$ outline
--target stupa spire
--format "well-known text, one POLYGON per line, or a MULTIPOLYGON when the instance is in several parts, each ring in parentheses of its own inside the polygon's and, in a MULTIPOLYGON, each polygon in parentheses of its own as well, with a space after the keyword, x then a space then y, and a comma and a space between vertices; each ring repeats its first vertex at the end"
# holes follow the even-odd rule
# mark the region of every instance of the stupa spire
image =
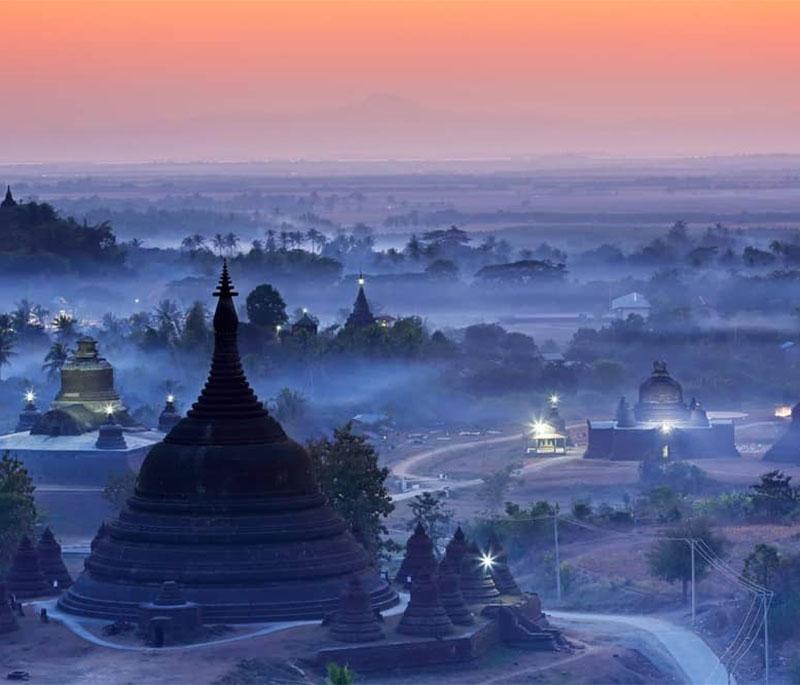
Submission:
POLYGON ((10 187, 8 184, 4 199, 0 204, 0 208, 9 208, 17 206, 17 203, 13 197, 10 187))
POLYGON ((238 346, 238 318, 233 298, 237 295, 225 260, 217 288, 213 293, 218 300, 213 320, 214 334, 214 349, 208 379, 197 400, 188 412, 187 417, 177 424, 164 441, 185 444, 198 444, 207 440, 208 434, 200 425, 214 424, 215 442, 270 442, 285 439, 285 434, 277 423, 267 419, 268 413, 248 383, 241 364, 238 346), (247 432, 241 430, 243 420, 253 423, 247 432))
POLYGON ((347 320, 345 326, 348 328, 361 328, 374 324, 375 320, 366 297, 364 288, 365 280, 363 273, 359 272, 357 297, 354 303, 353 309, 347 320))

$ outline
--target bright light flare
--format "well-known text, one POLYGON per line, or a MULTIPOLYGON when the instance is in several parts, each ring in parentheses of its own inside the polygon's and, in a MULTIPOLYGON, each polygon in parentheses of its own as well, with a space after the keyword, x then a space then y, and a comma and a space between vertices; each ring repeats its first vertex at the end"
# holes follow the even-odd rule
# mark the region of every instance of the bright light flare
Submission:
POLYGON ((790 418, 792 413, 792 407, 785 405, 781 405, 776 408, 774 412, 774 416, 778 418, 790 418))
POLYGON ((361 286, 365 285, 365 279, 363 276, 359 276, 358 280, 358 284, 361 286))
POLYGON ((107 404, 104 409, 106 416, 113 416, 114 412, 114 406, 111 404, 107 404))
POLYGON ((531 425, 534 436, 538 436, 543 435, 549 433, 553 431, 552 427, 547 423, 543 421, 539 420, 535 420, 531 425))
POLYGON ((489 553, 481 553, 480 562, 482 566, 485 570, 491 570, 495 564, 496 558, 489 553))
POLYGON ((27 403, 32 403, 36 400, 36 395, 35 393, 32 389, 25 392, 25 399, 27 403))
POLYGON ((560 398, 558 395, 554 393, 549 398, 549 403, 554 407, 558 406, 560 402, 560 398))
POLYGON ((174 402, 175 398, 176 397, 172 394, 168 394, 166 398, 166 401, 171 404, 172 403, 174 402))
POLYGON ((672 429, 672 425, 666 422, 661 425, 660 430, 662 434, 667 435, 671 433, 672 429))

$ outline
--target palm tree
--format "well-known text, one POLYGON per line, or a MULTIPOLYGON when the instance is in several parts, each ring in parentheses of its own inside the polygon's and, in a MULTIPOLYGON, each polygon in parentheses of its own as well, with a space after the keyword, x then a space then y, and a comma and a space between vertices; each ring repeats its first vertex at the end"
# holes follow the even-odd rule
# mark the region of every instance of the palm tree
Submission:
POLYGON ((226 241, 226 237, 219 233, 218 233, 213 236, 212 241, 215 251, 216 249, 220 258, 223 254, 223 251, 227 245, 226 241))
POLYGON ((16 339, 17 335, 14 329, 12 316, 3 313, 0 317, 0 380, 2 376, 2 367, 6 365, 10 364, 10 359, 15 353, 13 349, 16 343, 16 339))
POLYGON ((265 247, 267 252, 272 253, 276 251, 276 243, 275 239, 276 231, 273 229, 268 229, 266 232, 267 238, 265 247))
POLYGON ((42 367, 42 371, 45 372, 48 379, 53 380, 58 377, 62 368, 68 357, 69 351, 66 345, 61 342, 54 342, 51 346, 45 358, 42 367))
POLYGON ((56 330, 56 334, 59 341, 64 342, 71 340, 77 335, 75 319, 69 314, 65 312, 61 312, 54 318, 53 325, 56 330))
POLYGON ((176 302, 168 299, 163 299, 156 307, 154 311, 154 316, 159 332, 168 344, 173 344, 182 336, 182 313, 176 302))
POLYGON ((224 236, 225 245, 228 250, 228 255, 232 257, 240 241, 239 237, 233 232, 230 232, 224 236))
POLYGON ((317 248, 318 242, 322 235, 320 231, 314 228, 310 228, 306 233, 306 237, 311 244, 312 252, 317 248))

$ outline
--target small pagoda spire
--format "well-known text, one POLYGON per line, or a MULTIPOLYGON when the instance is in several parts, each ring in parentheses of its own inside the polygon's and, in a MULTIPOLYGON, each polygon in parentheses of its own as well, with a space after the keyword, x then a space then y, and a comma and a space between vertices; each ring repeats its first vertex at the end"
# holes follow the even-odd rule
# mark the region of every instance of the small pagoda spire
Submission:
POLYGON ((453 536, 446 546, 445 557, 446 562, 454 569, 460 570, 462 562, 467 553, 467 543, 466 538, 461 527, 458 526, 453 536))
POLYGON ((40 538, 36 549, 41 569, 43 574, 50 585, 62 591, 71 586, 73 581, 64 563, 62 555, 62 548, 55 538, 50 528, 46 527, 40 538))
POLYGON ((382 639, 384 635, 376 613, 371 607, 369 595, 357 576, 353 576, 348 587, 344 591, 340 598, 339 608, 333 618, 329 630, 331 637, 339 641, 353 643, 368 642, 382 639))
POLYGON ((520 589, 513 576, 509 567, 507 554, 504 548, 494 533, 489 538, 488 553, 489 571, 497 587, 501 594, 518 596, 522 594, 520 589))
POLYGON ((419 521, 413 533, 408 540, 406 546, 406 552, 400 567, 394 580, 408 587, 418 573, 433 573, 436 565, 432 541, 419 521))
POLYGON ((123 432, 122 427, 115 421, 114 416, 113 406, 109 405, 106 409, 107 418, 105 422, 100 425, 95 445, 96 449, 109 450, 127 449, 127 444, 123 432))
POLYGON ((7 185, 7 188, 4 199, 0 205, 0 209, 6 209, 16 207, 18 203, 14 200, 11 190, 10 185, 7 185))
POLYGON ((346 328, 363 328, 371 325, 375 323, 375 319, 372 313, 364 291, 365 278, 360 271, 358 278, 358 289, 352 312, 349 316, 345 325, 346 328))
POLYGON ((32 429, 36 422, 41 417, 41 413, 36 405, 36 396, 34 390, 30 389, 25 393, 25 403, 23 411, 19 414, 16 430, 18 432, 28 432, 32 429))
POLYGON ((489 569, 489 560, 484 557, 477 545, 473 542, 468 548, 466 555, 462 558, 460 570, 461 591, 465 601, 469 604, 484 604, 496 598, 500 595, 489 569))
POLYGON ((51 594, 53 590, 41 570, 37 553, 29 537, 24 535, 13 559, 12 565, 7 577, 8 590, 19 599, 26 599, 51 594))
POLYGON ((412 580, 409 602, 402 616, 397 628, 398 632, 412 636, 440 638, 453 633, 453 624, 441 603, 438 589, 430 573, 420 573, 412 580))
POLYGON ((465 601, 461 592, 459 570, 455 568, 445 559, 440 563, 437 580, 441 604, 454 625, 469 625, 474 624, 475 620, 465 601))
POLYGON ((172 428, 180 421, 181 417, 175 406, 175 398, 173 394, 168 394, 166 398, 165 405, 159 416, 158 423, 158 431, 165 433, 169 433, 172 428))

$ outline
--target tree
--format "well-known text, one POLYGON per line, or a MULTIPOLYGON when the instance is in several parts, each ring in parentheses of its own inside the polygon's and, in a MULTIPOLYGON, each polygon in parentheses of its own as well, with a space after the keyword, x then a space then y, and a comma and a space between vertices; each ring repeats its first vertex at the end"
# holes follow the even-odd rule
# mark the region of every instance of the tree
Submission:
POLYGON ((440 541, 446 538, 454 513, 446 507, 441 493, 424 492, 412 499, 409 506, 412 513, 412 519, 407 522, 407 529, 412 530, 420 523, 423 527, 434 544, 434 549, 438 555, 440 541))
POLYGON ((308 400, 303 394, 288 387, 284 387, 278 393, 274 400, 275 406, 274 415, 279 421, 291 423, 300 419, 306 413, 308 406, 308 400))
POLYGON ((182 336, 182 314, 179 306, 175 301, 168 299, 164 299, 154 308, 154 317, 159 335, 167 345, 175 345, 182 336))
POLYGON ((336 512, 345 520, 354 536, 365 548, 373 560, 377 560, 387 543, 382 537, 388 533, 383 521, 393 510, 394 506, 385 485, 389 472, 387 468, 378 466, 378 456, 375 450, 364 438, 353 433, 352 423, 348 423, 334 431, 333 440, 322 439, 309 443, 309 452, 323 492, 336 512))
POLYGON ((68 347, 62 342, 54 341, 46 354, 42 367, 42 371, 45 372, 48 379, 53 380, 57 379, 60 374, 61 369, 68 358, 69 352, 68 347))
POLYGON ((491 511, 496 511, 503 503, 505 495, 511 483, 511 475, 514 470, 520 466, 517 464, 507 464, 505 467, 484 478, 481 488, 481 499, 487 504, 491 511))
MULTIPOLYGON (((722 556, 726 542, 724 538, 715 534, 706 519, 693 519, 678 527, 666 531, 664 536, 671 539, 657 540, 646 554, 651 575, 670 583, 681 581, 683 598, 686 602, 688 591, 688 585, 691 580, 691 547, 687 539, 701 540, 717 556, 722 556)), ((708 574, 709 564, 704 555, 695 554, 695 581, 700 581, 708 574)))
POLYGON ((288 321, 285 302, 279 292, 269 284, 261 284, 249 293, 246 299, 246 308, 250 322, 256 325, 264 327, 274 331, 278 325, 284 326, 288 321))
POLYGON ((11 357, 15 355, 14 349, 17 339, 17 334, 13 326, 13 320, 11 316, 7 314, 0 314, 0 379, 2 372, 2 367, 10 364, 11 357))
POLYGON ((123 473, 110 475, 107 480, 102 495, 116 510, 120 511, 128 499, 134 495, 137 477, 133 471, 127 470, 123 473))
POLYGON ((441 280, 454 281, 458 280, 459 274, 459 269, 454 261, 447 259, 437 259, 429 264, 425 271, 427 275, 434 279, 441 280))
POLYGON ((348 665, 341 666, 333 662, 329 662, 326 666, 327 681, 328 685, 352 685, 356 682, 354 673, 349 669, 348 665))
POLYGON ((755 515, 774 521, 791 513, 798 507, 798 497, 796 489, 791 485, 792 477, 784 475, 780 470, 774 470, 760 476, 760 482, 749 487, 754 491, 752 501, 755 515))
POLYGON ((211 335, 207 320, 207 314, 205 306, 202 302, 196 301, 191 306, 187 312, 183 325, 181 343, 184 348, 194 350, 203 350, 207 348, 211 338, 211 335))
POLYGON ((0 459, 0 567, 5 566, 12 557, 23 535, 30 533, 37 515, 33 493, 35 489, 31 478, 21 461, 11 456, 7 451, 0 459))
POLYGON ((65 312, 61 312, 53 319, 53 326, 56 330, 56 335, 59 341, 66 343, 75 339, 78 333, 75 319, 69 314, 65 312))
POLYGON ((781 559, 777 548, 768 544, 759 543, 755 545, 753 551, 745 558, 742 574, 744 578, 754 581, 764 587, 769 588, 776 571, 780 564, 781 559))

